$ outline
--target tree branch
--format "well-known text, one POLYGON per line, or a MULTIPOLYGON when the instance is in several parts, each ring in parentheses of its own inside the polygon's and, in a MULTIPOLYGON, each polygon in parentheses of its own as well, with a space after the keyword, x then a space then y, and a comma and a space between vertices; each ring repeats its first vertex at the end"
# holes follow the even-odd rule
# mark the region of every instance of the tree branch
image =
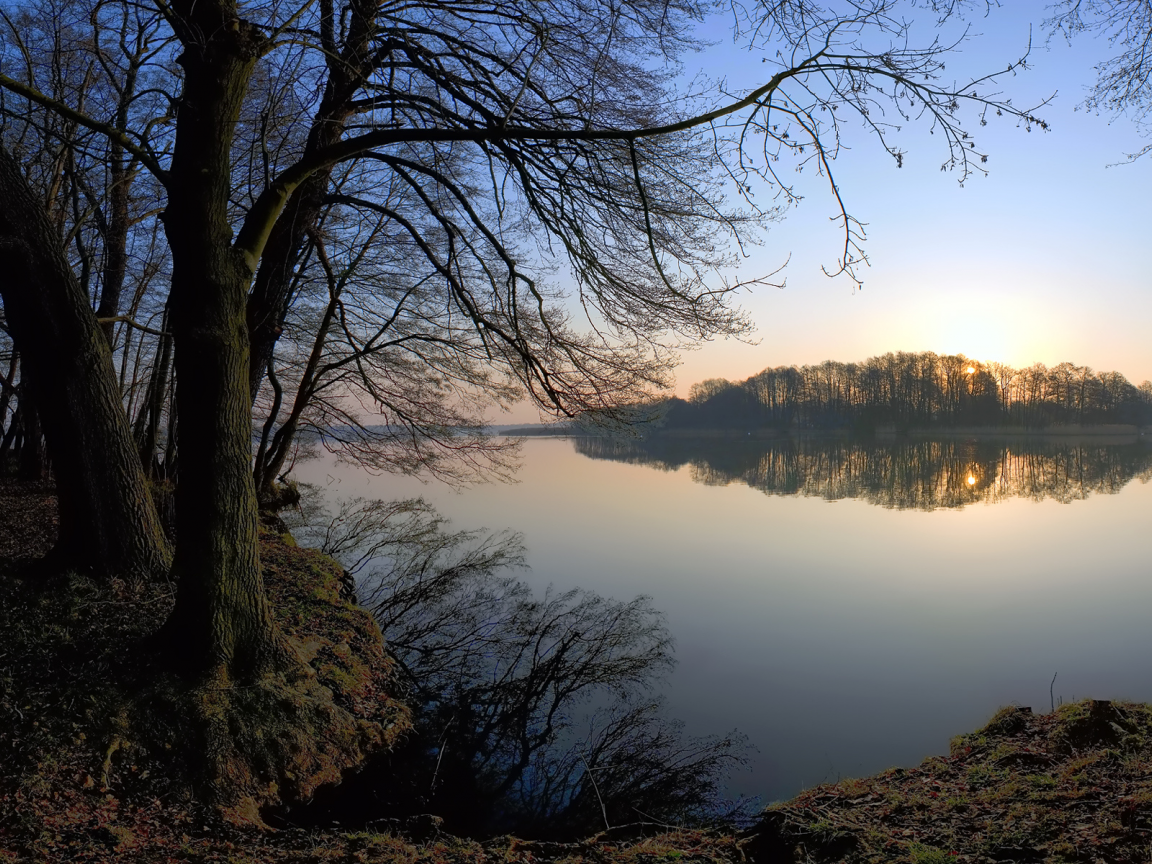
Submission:
POLYGON ((805 72, 809 64, 817 59, 817 55, 778 73, 767 83, 743 98, 713 111, 668 124, 630 129, 546 129, 527 127, 486 127, 470 129, 381 129, 341 141, 298 162, 280 174, 258 197, 236 239, 234 247, 241 252, 254 272, 275 222, 291 194, 314 172, 322 168, 359 155, 371 149, 403 143, 449 143, 453 142, 484 143, 498 141, 630 141, 670 134, 702 126, 758 103, 777 89, 783 81, 805 72))
POLYGON ((168 174, 160 165, 151 152, 135 143, 125 134, 111 125, 97 121, 43 94, 31 87, 0 73, 0 86, 48 109, 61 116, 87 128, 102 134, 137 157, 146 168, 163 184, 167 184, 168 174))
POLYGON ((125 323, 129 326, 155 336, 171 336, 172 334, 167 332, 156 330, 140 323, 134 320, 128 315, 116 315, 118 316, 102 317, 96 319, 99 325, 110 324, 121 322, 125 323))

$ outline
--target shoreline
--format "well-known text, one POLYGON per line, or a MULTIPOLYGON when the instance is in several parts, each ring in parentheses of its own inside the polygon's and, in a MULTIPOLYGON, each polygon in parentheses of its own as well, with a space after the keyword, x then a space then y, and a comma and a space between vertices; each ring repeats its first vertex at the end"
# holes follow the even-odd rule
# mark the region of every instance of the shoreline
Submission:
MULTIPOLYGON (((752 827, 738 832, 695 829, 637 821, 576 842, 547 842, 504 837, 481 841, 442 834, 433 815, 416 821, 384 820, 360 830, 338 827, 266 831, 223 822, 192 793, 181 763, 109 722, 110 701, 87 696, 130 687, 133 676, 108 672, 102 664, 139 638, 141 608, 156 614, 151 601, 167 590, 157 584, 138 597, 116 583, 101 585, 75 573, 47 590, 22 570, 50 546, 50 489, 8 480, 0 485, 20 539, 0 560, 0 634, 8 660, 0 668, 0 862, 85 860, 93 864, 234 861, 249 864, 301 864, 305 861, 370 861, 388 864, 795 864, 802 862, 865 864, 918 864, 1018 862, 1147 862, 1152 824, 1152 705, 1096 699, 1065 704, 1044 715, 1016 705, 1001 709, 982 728, 954 737, 947 751, 911 767, 891 768, 870 776, 819 785, 767 807, 752 827)), ((294 595, 317 578, 315 556, 266 536, 268 560, 294 595)), ((312 607, 340 606, 332 591, 305 592, 312 607)), ((274 603, 286 603, 284 592, 274 592, 274 603)))
MULTIPOLYGON (((761 441, 779 441, 796 439, 874 441, 885 443, 913 440, 949 440, 959 438, 978 440, 1047 440, 1118 444, 1152 443, 1152 429, 1128 424, 1095 425, 1050 427, 992 426, 896 429, 889 427, 881 427, 871 431, 858 431, 844 428, 783 430, 771 427, 748 429, 734 429, 718 427, 682 428, 654 428, 645 430, 637 440, 675 439, 723 439, 761 441)), ((497 437, 520 438, 617 438, 630 441, 629 436, 618 436, 577 429, 561 429, 528 426, 501 430, 492 434, 497 437)))

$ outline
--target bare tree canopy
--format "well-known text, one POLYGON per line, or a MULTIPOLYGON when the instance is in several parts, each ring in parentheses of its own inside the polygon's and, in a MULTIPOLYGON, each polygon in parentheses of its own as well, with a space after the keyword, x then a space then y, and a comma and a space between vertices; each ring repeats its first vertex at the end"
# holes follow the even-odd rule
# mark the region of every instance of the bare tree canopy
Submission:
MULTIPOLYGON (((1044 23, 1050 33, 1070 39, 1084 35, 1093 35, 1106 41, 1113 55, 1096 65, 1097 79, 1082 104, 1086 109, 1131 117, 1142 135, 1148 136, 1152 131, 1149 121, 1152 109, 1152 5, 1146 0, 1061 0, 1051 7, 1053 15, 1044 23)), ((1128 156, 1132 160, 1148 153, 1152 148, 1151 144, 1128 156)))

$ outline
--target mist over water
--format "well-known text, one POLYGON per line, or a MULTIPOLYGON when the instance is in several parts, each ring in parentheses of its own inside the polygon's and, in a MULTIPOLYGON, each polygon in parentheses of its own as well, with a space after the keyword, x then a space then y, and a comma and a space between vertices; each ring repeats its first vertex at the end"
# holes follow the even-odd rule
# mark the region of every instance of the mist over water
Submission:
POLYGON ((518 483, 479 486, 460 492, 408 478, 374 477, 323 459, 299 466, 299 479, 326 487, 328 496, 396 498, 422 494, 460 528, 512 528, 525 534, 533 587, 581 588, 622 599, 645 593, 667 614, 679 664, 666 685, 669 707, 697 735, 738 729, 760 749, 751 771, 732 778, 733 790, 773 800, 836 777, 865 775, 947 751, 949 737, 979 727, 1000 705, 1016 703, 1047 711, 1053 672, 1055 697, 1152 699, 1151 561, 1147 529, 1152 511, 1152 450, 1147 444, 1075 440, 952 441, 739 440, 615 442, 602 439, 527 440, 518 483))

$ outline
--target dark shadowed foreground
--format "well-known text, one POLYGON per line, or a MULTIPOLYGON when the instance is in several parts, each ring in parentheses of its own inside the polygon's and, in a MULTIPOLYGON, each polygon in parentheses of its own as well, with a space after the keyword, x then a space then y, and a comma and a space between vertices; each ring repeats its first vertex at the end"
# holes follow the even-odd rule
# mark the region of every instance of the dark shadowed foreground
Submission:
MULTIPOLYGON (((751 831, 724 835, 650 823, 620 826, 577 843, 526 842, 505 836, 484 842, 447 836, 434 815, 379 821, 364 830, 280 830, 224 822, 202 795, 192 769, 194 748, 210 743, 189 734, 184 717, 153 710, 146 725, 136 707, 142 686, 164 695, 143 672, 152 660, 131 647, 158 625, 172 600, 170 586, 130 589, 117 580, 102 585, 83 575, 41 575, 27 565, 50 547, 54 530, 50 489, 0 483, 0 764, 0 862, 359 862, 598 862, 858 862, 1148 861, 1152 811, 1152 706, 1082 701, 1038 717, 1026 709, 1005 708, 982 730, 954 739, 949 756, 928 758, 920 767, 810 789, 793 800, 772 806, 751 831)), ((290 539, 264 529, 261 554, 279 625, 297 642, 319 681, 351 716, 379 724, 391 742, 404 738, 409 711, 390 698, 393 665, 363 612, 339 598, 339 569, 318 553, 295 548, 290 539)))

